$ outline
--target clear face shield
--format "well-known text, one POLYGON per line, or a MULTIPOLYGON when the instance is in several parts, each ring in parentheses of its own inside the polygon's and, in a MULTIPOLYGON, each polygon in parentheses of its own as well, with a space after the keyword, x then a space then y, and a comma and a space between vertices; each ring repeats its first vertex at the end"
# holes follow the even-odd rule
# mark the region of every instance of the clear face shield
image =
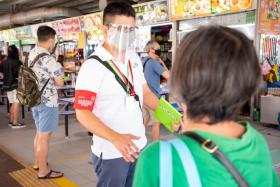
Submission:
POLYGON ((138 27, 134 26, 125 25, 119 24, 106 24, 106 25, 108 29, 108 36, 107 41, 112 48, 117 58, 121 60, 123 60, 125 55, 127 52, 135 49, 135 34, 138 27))

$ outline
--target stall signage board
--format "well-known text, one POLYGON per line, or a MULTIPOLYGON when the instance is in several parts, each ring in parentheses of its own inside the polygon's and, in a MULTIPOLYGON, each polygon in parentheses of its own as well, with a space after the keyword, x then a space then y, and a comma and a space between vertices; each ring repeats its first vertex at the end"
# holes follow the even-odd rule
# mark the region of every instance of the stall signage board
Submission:
POLYGON ((76 18, 72 18, 56 21, 52 22, 52 26, 56 31, 59 34, 70 33, 76 32, 80 32, 81 30, 80 22, 79 18, 75 17, 76 18))
POLYGON ((14 29, 7 29, 9 30, 4 30, 0 32, 0 40, 3 41, 7 42, 12 40, 16 40, 16 33, 14 29))
POLYGON ((274 34, 279 35, 280 33, 280 0, 261 0, 260 3, 259 23, 259 27, 258 32, 261 34, 274 34))
POLYGON ((172 20, 176 20, 185 18, 189 18, 197 16, 203 16, 210 15, 211 13, 211 0, 169 0, 169 9, 170 19, 172 20))
POLYGON ((255 23, 255 19, 256 15, 255 17, 255 11, 249 11, 251 12, 247 12, 246 15, 246 23, 255 23))
POLYGON ((147 25, 156 24, 161 22, 168 21, 168 6, 167 1, 157 1, 159 2, 155 2, 147 3, 135 6, 134 7, 136 14, 136 24, 139 25, 147 25))
POLYGON ((16 36, 16 38, 20 40, 24 39, 33 38, 32 30, 31 26, 22 26, 24 27, 15 28, 16 36))
POLYGON ((81 30, 87 32, 95 30, 99 30, 101 25, 102 25, 102 14, 100 13, 93 13, 95 14, 91 14, 84 16, 79 17, 81 26, 81 30))
POLYGON ((188 18, 199 17, 205 16, 214 15, 239 11, 249 10, 253 8, 253 0, 169 0, 169 11, 170 19, 173 20, 180 20, 188 18))
POLYGON ((102 23, 102 13, 93 13, 95 14, 91 14, 84 16, 80 17, 81 29, 82 31, 86 32, 86 36, 87 42, 89 45, 94 45, 102 43, 104 39, 101 29, 102 23))
POLYGON ((181 21, 179 24, 179 30, 192 30, 198 28, 199 26, 212 25, 222 25, 226 26, 233 25, 241 25, 245 24, 254 23, 255 21, 255 11, 248 11, 250 12, 246 12, 228 15, 219 16, 215 16, 203 18, 197 18, 197 19, 181 21))
POLYGON ((211 0, 211 13, 216 14, 224 13, 225 12, 229 12, 231 10, 230 5, 230 1, 228 0, 222 0, 224 1, 216 0, 211 0))
POLYGON ((21 42, 22 45, 27 45, 36 44, 36 40, 37 42, 36 38, 30 38, 28 39, 22 39, 21 42))

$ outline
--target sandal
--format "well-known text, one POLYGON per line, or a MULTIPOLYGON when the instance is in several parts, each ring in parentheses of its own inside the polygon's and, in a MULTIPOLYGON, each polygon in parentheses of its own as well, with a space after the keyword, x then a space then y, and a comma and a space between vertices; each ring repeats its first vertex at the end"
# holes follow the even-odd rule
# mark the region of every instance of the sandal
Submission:
MULTIPOLYGON (((39 168, 38 166, 34 164, 32 167, 36 172, 37 170, 38 172, 39 168)), ((49 165, 48 161, 47 163, 47 167, 49 165)))
POLYGON ((50 170, 50 172, 45 175, 46 176, 40 177, 38 175, 38 179, 52 179, 59 178, 63 177, 63 173, 61 172, 50 170), (61 174, 57 176, 52 176, 53 172, 54 173, 61 174))

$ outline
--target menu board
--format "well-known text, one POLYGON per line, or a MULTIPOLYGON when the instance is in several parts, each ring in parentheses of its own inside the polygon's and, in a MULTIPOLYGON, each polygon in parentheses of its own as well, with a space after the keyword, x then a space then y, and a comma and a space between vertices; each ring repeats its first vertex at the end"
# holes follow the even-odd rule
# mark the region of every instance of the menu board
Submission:
POLYGON ((211 13, 211 0, 184 0, 180 2, 178 2, 177 6, 174 6, 175 10, 175 12, 177 11, 181 12, 181 16, 186 17, 199 16, 210 15, 211 13))
POLYGON ((7 41, 16 40, 16 34, 15 30, 11 29, 7 29, 9 30, 4 30, 0 32, 0 40, 3 41, 7 41))
POLYGON ((230 5, 231 11, 238 11, 242 10, 251 9, 253 8, 253 0, 230 0, 230 5))
POLYGON ((252 0, 169 0, 169 9, 170 19, 173 20, 177 20, 194 17, 201 16, 205 16, 213 14, 219 14, 229 12, 251 9, 253 5, 252 0))
POLYGON ((94 30, 98 30, 102 24, 102 14, 100 13, 96 13, 98 14, 90 14, 85 16, 81 16, 80 18, 81 30, 86 32, 94 30))
POLYGON ((96 13, 98 14, 92 14, 80 17, 80 19, 81 27, 82 31, 86 32, 86 36, 87 42, 89 45, 93 45, 102 43, 104 39, 104 37, 101 30, 102 22, 102 14, 100 13, 96 13))
POLYGON ((17 39, 24 39, 33 38, 32 31, 32 30, 31 26, 25 26, 23 27, 15 28, 16 36, 17 39))
POLYGON ((168 8, 167 1, 160 1, 162 2, 157 2, 147 3, 139 6, 135 6, 134 8, 136 13, 136 24, 139 25, 155 24, 160 22, 167 21, 168 21, 168 8))
POLYGON ((75 32, 80 32, 81 29, 80 22, 79 18, 68 18, 70 19, 66 19, 52 22, 52 26, 56 31, 59 35, 60 34, 75 32))
MULTIPOLYGON (((200 16, 209 15, 211 14, 211 0, 205 0, 199 1, 201 0, 192 1, 195 2, 192 5, 193 14, 196 16, 200 16)), ((190 0, 189 2, 191 2, 190 0)))
POLYGON ((280 0, 261 0, 260 4, 259 23, 259 28, 258 32, 261 34, 280 34, 280 0))
POLYGON ((211 0, 211 13, 216 14, 222 13, 230 11, 230 0, 211 0))

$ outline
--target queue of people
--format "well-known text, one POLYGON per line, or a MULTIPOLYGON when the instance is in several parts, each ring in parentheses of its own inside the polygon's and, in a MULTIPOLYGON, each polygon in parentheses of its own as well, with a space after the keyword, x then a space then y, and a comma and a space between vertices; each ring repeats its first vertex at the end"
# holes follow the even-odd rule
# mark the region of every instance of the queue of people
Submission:
MULTIPOLYGON (((95 51, 83 64, 79 72, 76 82, 74 106, 79 123, 87 130, 93 134, 92 154, 93 170, 97 177, 97 187, 117 187, 196 186, 252 186, 275 187, 279 185, 276 173, 273 169, 268 147, 264 138, 253 128, 249 122, 235 122, 236 112, 239 107, 258 91, 261 78, 261 74, 255 49, 253 45, 245 35, 236 30, 220 26, 214 26, 202 27, 186 35, 178 48, 171 73, 160 58, 160 52, 158 43, 151 41, 147 43, 146 50, 148 57, 141 62, 139 57, 133 50, 136 26, 134 10, 128 2, 110 2, 104 10, 102 31, 105 39, 103 44, 98 46, 95 51), (160 75, 168 80, 172 94, 179 103, 183 111, 182 127, 181 135, 174 140, 166 141, 159 141, 159 131, 160 123, 152 118, 152 137, 153 143, 147 146, 146 128, 158 105, 160 96, 160 75)), ((56 131, 58 126, 58 95, 55 87, 64 85, 63 77, 62 56, 58 61, 51 55, 56 43, 56 31, 48 26, 40 26, 37 31, 38 43, 28 56, 28 65, 33 64, 32 70, 38 78, 38 89, 42 91, 40 96, 41 103, 31 108, 36 127, 36 134, 34 140, 34 154, 35 158, 34 169, 38 171, 38 179, 48 179, 64 177, 62 172, 52 170, 48 164, 49 143, 52 133, 56 131)), ((18 52, 15 46, 9 46, 7 60, 1 63, 0 70, 4 76, 4 84, 7 88, 9 101, 14 104, 11 110, 11 127, 24 127, 18 123, 18 101, 16 97, 18 70, 21 63, 18 57, 18 52)))

